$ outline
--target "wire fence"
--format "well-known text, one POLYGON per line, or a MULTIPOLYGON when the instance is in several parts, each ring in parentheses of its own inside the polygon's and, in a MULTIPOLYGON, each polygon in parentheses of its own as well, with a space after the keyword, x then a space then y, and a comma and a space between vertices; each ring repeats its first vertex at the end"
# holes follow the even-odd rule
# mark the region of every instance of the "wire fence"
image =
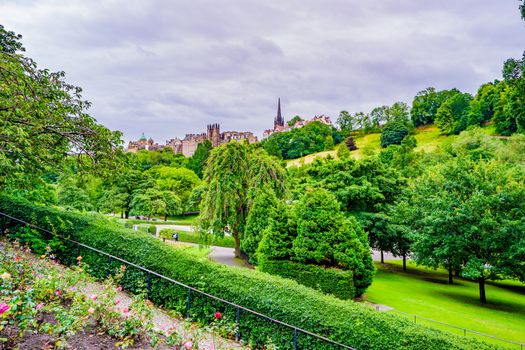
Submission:
POLYGON ((151 277, 154 276, 186 289, 187 290, 186 309, 186 317, 190 319, 190 313, 192 301, 192 296, 195 294, 220 302, 236 309, 236 329, 235 340, 239 342, 242 338, 239 330, 239 326, 241 319, 242 311, 255 316, 266 320, 272 323, 289 329, 294 331, 290 340, 293 345, 294 350, 298 350, 298 337, 303 334, 323 342, 339 348, 351 350, 357 350, 349 346, 298 327, 287 323, 250 309, 205 292, 173 279, 126 260, 85 244, 52 232, 0 211, 0 215, 46 233, 60 238, 76 245, 78 249, 75 253, 80 256, 80 247, 97 253, 108 258, 138 269, 147 274, 147 295, 149 300, 151 295, 151 277))
MULTIPOLYGON (((407 317, 411 319, 416 323, 423 321, 433 324, 443 326, 441 329, 451 328, 456 330, 465 337, 469 335, 474 335, 487 338, 497 342, 503 343, 507 346, 518 349, 525 350, 525 343, 520 343, 508 340, 484 333, 461 327, 453 325, 443 322, 427 318, 413 314, 393 309, 391 311, 402 315, 407 317)), ((376 306, 376 311, 380 311, 379 306, 376 306)))

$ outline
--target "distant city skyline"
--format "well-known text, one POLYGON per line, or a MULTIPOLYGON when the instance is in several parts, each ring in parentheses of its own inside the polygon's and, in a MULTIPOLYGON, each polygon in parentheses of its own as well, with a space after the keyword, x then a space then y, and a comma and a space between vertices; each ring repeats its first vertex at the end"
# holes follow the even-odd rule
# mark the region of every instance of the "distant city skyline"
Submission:
POLYGON ((441 89, 457 88, 473 94, 482 83, 501 78, 501 66, 507 58, 522 56, 525 40, 525 28, 520 18, 517 0, 416 2, 411 0, 387 0, 379 2, 365 2, 354 0, 266 2, 225 0, 218 3, 210 0, 180 1, 103 1, 5 0, 0 3, 1 25, 22 35, 28 56, 36 60, 40 67, 66 71, 67 81, 84 88, 84 97, 93 103, 89 113, 110 129, 123 131, 125 142, 138 139, 142 133, 160 142, 203 130, 208 124, 219 123, 222 130, 250 131, 261 137, 263 131, 272 128, 280 96, 283 116, 287 121, 295 115, 307 118, 323 114, 335 121, 340 110, 369 112, 373 107, 401 101, 409 103, 417 92, 431 86, 441 89))

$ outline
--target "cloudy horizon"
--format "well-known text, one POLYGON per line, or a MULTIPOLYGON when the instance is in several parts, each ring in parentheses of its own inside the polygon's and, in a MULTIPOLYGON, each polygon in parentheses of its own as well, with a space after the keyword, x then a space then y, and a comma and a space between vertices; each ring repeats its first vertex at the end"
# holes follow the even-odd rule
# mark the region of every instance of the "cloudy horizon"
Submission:
POLYGON ((27 52, 42 68, 65 71, 68 82, 84 88, 84 97, 93 103, 90 114, 110 129, 123 131, 125 141, 138 139, 142 133, 160 142, 189 133, 206 132, 206 124, 221 123, 221 130, 251 131, 260 137, 263 130, 272 127, 277 107, 277 98, 281 98, 283 114, 287 120, 296 115, 308 118, 322 114, 329 115, 334 122, 341 110, 368 112, 374 107, 401 101, 410 103, 416 93, 430 86, 440 89, 456 88, 474 94, 481 84, 501 77, 501 66, 507 58, 521 57, 525 46, 525 29, 515 0, 418 2, 407 0, 368 2, 353 0, 267 2, 223 0, 219 3, 207 0, 184 1, 78 1, 37 0, 12 1, 0 0, 0 24, 22 35, 27 52))

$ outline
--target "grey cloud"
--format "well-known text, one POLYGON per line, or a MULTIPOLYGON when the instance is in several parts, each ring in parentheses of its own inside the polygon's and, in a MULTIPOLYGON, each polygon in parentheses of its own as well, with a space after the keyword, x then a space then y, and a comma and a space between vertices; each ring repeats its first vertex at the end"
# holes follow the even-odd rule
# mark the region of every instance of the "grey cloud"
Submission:
POLYGON ((325 114, 334 117, 343 109, 355 112, 400 100, 409 102, 417 92, 429 86, 441 89, 455 87, 474 93, 480 84, 500 77, 502 63, 507 58, 520 56, 525 46, 525 29, 515 1, 442 0, 438 1, 391 0, 368 2, 353 0, 295 0, 286 2, 249 0, 139 1, 30 1, 13 1, 0 2, 1 23, 9 29, 23 34, 28 53, 43 67, 67 72, 69 81, 85 88, 85 97, 94 102, 90 113, 110 128, 123 130, 126 140, 137 138, 142 131, 160 141, 187 133, 204 131, 207 123, 220 122, 223 129, 251 130, 259 134, 272 125, 277 97, 282 97, 284 116, 325 114))

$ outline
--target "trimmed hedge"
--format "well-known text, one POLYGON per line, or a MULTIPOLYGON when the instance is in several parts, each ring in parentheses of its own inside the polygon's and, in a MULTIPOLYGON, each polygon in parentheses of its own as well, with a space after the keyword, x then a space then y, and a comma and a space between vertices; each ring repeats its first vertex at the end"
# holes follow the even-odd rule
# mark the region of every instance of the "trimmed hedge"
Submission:
POLYGON ((270 274, 292 279, 298 283, 315 289, 327 294, 331 294, 341 299, 353 299, 355 296, 355 290, 353 282, 353 276, 352 271, 345 271, 333 268, 325 268, 315 265, 298 263, 286 260, 273 260, 263 259, 259 263, 259 270, 270 274))
MULTIPOLYGON (((280 320, 344 343, 358 349, 495 349, 499 347, 468 338, 464 338, 421 326, 393 314, 379 313, 368 307, 323 294, 290 280, 257 271, 226 267, 190 255, 181 250, 176 250, 149 235, 130 231, 104 220, 45 207, 37 207, 28 202, 0 195, 0 211, 72 238, 207 292, 280 320)), ((242 311, 239 330, 242 338, 255 348, 262 346, 270 340, 282 350, 293 349, 293 331, 242 311)), ((62 262, 74 264, 78 253, 82 255, 91 273, 97 277, 103 277, 119 269, 120 263, 85 249, 79 252, 73 244, 64 242, 62 247, 57 247, 54 252, 62 262)), ((187 290, 152 276, 151 283, 151 300, 186 315, 187 290)), ((235 320, 236 310, 191 292, 191 316, 201 321, 212 321, 214 311, 222 311, 227 320, 235 320)), ((143 288, 148 277, 138 270, 128 266, 123 286, 132 291, 143 288)), ((300 333, 297 340, 299 349, 335 349, 335 347, 300 333)), ((20 228, 21 224, 0 215, 0 232, 13 232, 20 228)), ((50 235, 43 235, 43 239, 50 240, 54 238, 50 235)))

